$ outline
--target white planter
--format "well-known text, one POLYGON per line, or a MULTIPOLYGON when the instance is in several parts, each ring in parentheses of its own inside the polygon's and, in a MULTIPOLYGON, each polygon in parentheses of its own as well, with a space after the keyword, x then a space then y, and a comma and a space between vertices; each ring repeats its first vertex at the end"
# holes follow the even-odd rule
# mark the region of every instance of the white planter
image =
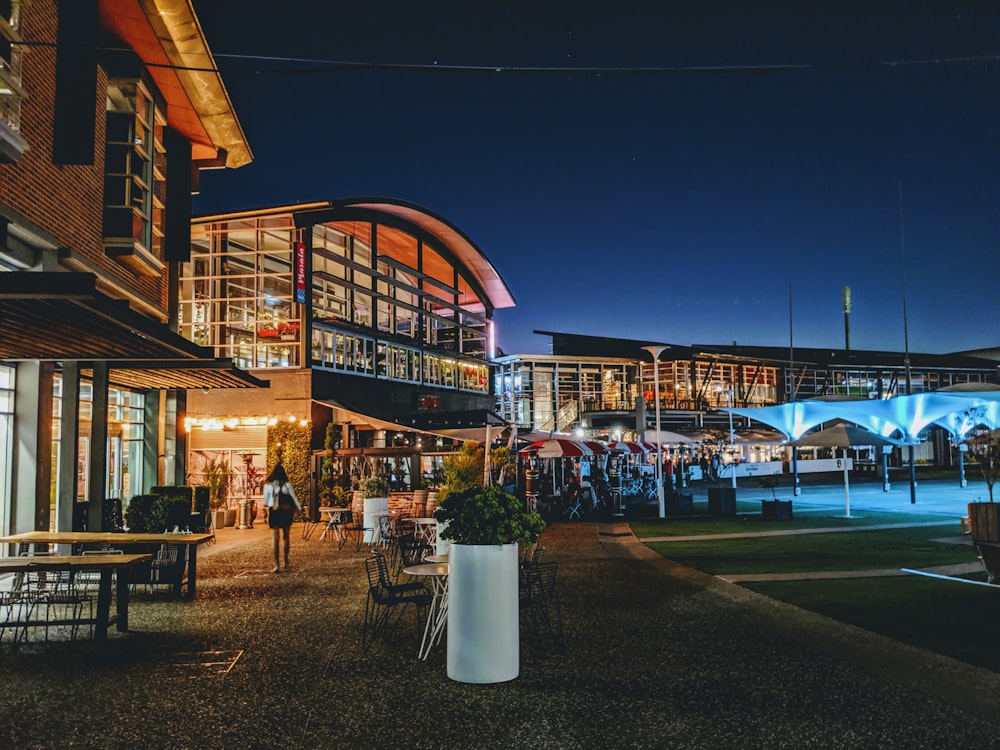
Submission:
POLYGON ((469 545, 451 544, 449 554, 447 660, 447 676, 455 681, 478 684, 504 682, 517 678, 519 670, 518 545, 469 545))
POLYGON ((365 498, 363 505, 363 524, 366 530, 364 533, 364 539, 365 543, 371 544, 377 541, 379 524, 378 517, 388 512, 388 498, 365 498))

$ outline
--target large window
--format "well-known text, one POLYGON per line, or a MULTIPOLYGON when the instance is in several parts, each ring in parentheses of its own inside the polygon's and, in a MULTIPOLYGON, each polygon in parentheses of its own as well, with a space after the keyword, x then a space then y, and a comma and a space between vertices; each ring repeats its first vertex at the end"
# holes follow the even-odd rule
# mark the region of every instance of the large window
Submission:
POLYGON ((292 272, 294 243, 299 233, 291 226, 291 216, 263 217, 220 224, 198 225, 192 229, 192 251, 190 261, 182 265, 180 284, 179 329, 182 335, 200 345, 213 347, 217 357, 230 358, 239 366, 246 368, 299 367, 301 305, 294 301, 292 272))
POLYGON ((291 214, 274 214, 193 225, 191 260, 182 266, 179 322, 181 334, 246 368, 302 366, 299 357, 304 306, 294 301, 292 265, 295 244, 311 240, 310 276, 306 292, 311 305, 310 365, 346 372, 484 393, 489 393, 488 365, 489 325, 485 305, 451 262, 423 240, 403 230, 366 221, 337 221, 311 226, 311 237, 301 237, 291 214))
POLYGON ((112 79, 108 84, 106 104, 106 133, 103 230, 106 253, 139 274, 159 275, 165 267, 162 261, 162 240, 164 233, 165 177, 166 161, 162 138, 162 130, 165 124, 165 104, 153 92, 152 85, 141 81, 112 79))
POLYGON ((19 32, 21 0, 0 0, 0 161, 16 162, 27 149, 27 145, 20 135, 20 114, 21 102, 26 94, 22 87, 21 66, 21 37, 19 32))
MULTIPOLYGON (((111 388, 109 392, 107 419, 108 436, 106 445, 107 475, 105 483, 105 497, 127 500, 140 492, 143 485, 143 463, 142 458, 144 434, 143 420, 144 400, 142 394, 111 388)), ((88 501, 89 481, 87 474, 90 466, 93 391, 90 383, 82 382, 80 388, 79 416, 80 430, 77 462, 78 470, 75 498, 79 502, 88 501)), ((61 377, 54 380, 53 427, 53 440, 52 451, 54 468, 60 465, 62 414, 63 405, 61 377)), ((58 471, 53 471, 52 505, 54 509, 58 488, 58 471)))
POLYGON ((0 365, 0 529, 7 531, 10 527, 10 510, 12 499, 11 493, 12 459, 12 451, 15 393, 14 386, 15 370, 11 367, 0 365))

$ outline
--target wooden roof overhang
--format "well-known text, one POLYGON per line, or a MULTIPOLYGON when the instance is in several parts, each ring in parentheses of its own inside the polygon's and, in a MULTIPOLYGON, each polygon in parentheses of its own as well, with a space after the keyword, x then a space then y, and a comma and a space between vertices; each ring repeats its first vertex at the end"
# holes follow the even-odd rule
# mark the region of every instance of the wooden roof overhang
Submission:
MULTIPOLYGON (((268 388, 270 381, 262 380, 235 366, 231 360, 217 359, 209 361, 154 361, 121 363, 109 362, 109 385, 131 390, 174 389, 262 388, 268 388)), ((92 373, 92 368, 85 365, 81 369, 81 374, 88 378, 92 373)))
POLYGON ((236 168, 252 162, 252 153, 190 0, 99 0, 101 24, 106 30, 131 47, 149 68, 150 73, 168 104, 167 114, 170 125, 184 135, 192 145, 192 158, 197 161, 213 161, 223 156, 227 167, 236 168))
POLYGON ((216 359, 212 350, 192 343, 161 323, 132 310, 126 302, 109 297, 96 289, 96 278, 93 274, 65 272, 0 272, 0 361, 44 360, 49 361, 79 361, 82 369, 92 370, 94 361, 108 362, 112 384, 136 388, 178 388, 267 387, 266 383, 236 368, 230 361, 216 359))

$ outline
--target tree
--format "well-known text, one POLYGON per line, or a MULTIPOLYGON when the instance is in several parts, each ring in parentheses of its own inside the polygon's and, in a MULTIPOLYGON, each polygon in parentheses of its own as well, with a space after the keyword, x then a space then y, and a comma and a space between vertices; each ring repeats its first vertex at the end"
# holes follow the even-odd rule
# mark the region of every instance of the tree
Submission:
POLYGON ((504 485, 504 481, 508 472, 513 472, 516 468, 516 454, 512 452, 508 446, 504 445, 493 448, 490 452, 491 464, 495 476, 499 484, 504 485))
POLYGON ((267 428, 267 465, 269 473, 278 462, 279 455, 296 495, 305 507, 310 496, 310 428, 295 422, 280 422, 267 428))
POLYGON ((477 485, 483 485, 485 465, 485 449, 483 444, 472 441, 466 441, 458 452, 445 457, 443 461, 444 488, 440 496, 441 503, 451 494, 463 492, 468 489, 477 485))
POLYGON ((992 430, 980 427, 972 431, 966 441, 969 447, 969 454, 974 459, 982 474, 988 489, 990 503, 994 502, 994 486, 1000 477, 1000 430, 992 430))

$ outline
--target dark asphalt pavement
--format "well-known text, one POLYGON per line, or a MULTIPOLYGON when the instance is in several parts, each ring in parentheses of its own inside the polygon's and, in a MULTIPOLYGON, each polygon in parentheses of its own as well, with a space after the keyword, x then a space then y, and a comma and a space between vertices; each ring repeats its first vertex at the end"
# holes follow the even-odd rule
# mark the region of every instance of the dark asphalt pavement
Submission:
POLYGON ((300 525, 293 526, 292 570, 272 575, 268 530, 223 530, 220 542, 199 560, 198 598, 189 602, 172 601, 161 594, 139 594, 132 605, 132 632, 113 635, 108 644, 54 643, 0 649, 0 746, 7 748, 125 747, 196 748, 898 748, 998 748, 1000 676, 900 644, 767 599, 658 557, 619 527, 577 522, 552 525, 541 537, 547 559, 559 561, 559 587, 568 646, 563 656, 538 637, 522 637, 520 677, 508 683, 480 686, 460 684, 447 678, 445 647, 433 649, 427 662, 417 660, 417 628, 410 616, 368 652, 362 652, 360 634, 366 589, 362 552, 299 535, 300 525))

